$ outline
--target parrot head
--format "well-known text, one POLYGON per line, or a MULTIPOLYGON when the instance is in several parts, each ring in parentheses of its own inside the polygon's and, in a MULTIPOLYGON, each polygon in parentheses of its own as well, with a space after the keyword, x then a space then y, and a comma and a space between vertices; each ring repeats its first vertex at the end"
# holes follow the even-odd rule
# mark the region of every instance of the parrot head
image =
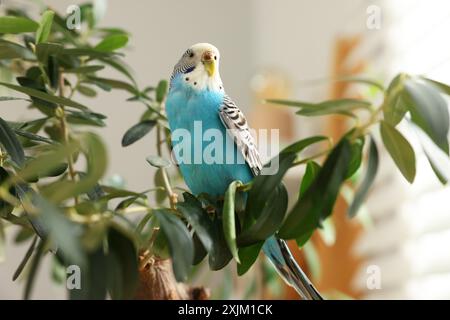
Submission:
POLYGON ((219 72, 219 68, 220 54, 218 49, 213 45, 206 43, 199 43, 192 46, 186 50, 176 65, 175 65, 171 80, 178 76, 178 77, 182 76, 183 82, 195 89, 201 90, 203 89, 223 91, 222 83, 219 72))

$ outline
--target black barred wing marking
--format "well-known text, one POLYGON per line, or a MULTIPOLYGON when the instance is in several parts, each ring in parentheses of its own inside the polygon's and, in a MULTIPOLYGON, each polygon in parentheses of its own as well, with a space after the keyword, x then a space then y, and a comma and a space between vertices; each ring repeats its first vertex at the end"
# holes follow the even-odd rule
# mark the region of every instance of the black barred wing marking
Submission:
POLYGON ((234 140, 238 148, 255 176, 260 174, 262 167, 260 156, 254 139, 250 132, 250 130, 244 115, 234 102, 225 94, 224 100, 220 109, 219 112, 220 117, 228 132, 234 140))
POLYGON ((175 66, 172 74, 170 78, 170 81, 171 83, 175 76, 181 73, 187 73, 191 72, 195 69, 195 65, 189 64, 185 64, 182 62, 180 63, 179 63, 175 66))

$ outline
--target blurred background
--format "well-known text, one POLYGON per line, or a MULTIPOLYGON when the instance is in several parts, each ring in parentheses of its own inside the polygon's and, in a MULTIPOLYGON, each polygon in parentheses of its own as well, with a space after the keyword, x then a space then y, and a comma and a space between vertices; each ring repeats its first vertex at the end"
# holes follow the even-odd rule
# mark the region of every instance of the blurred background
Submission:
MULTIPOLYGON (((265 98, 286 98, 307 101, 320 101, 332 98, 364 96, 376 100, 376 93, 366 86, 330 81, 341 76, 360 75, 386 83, 398 72, 423 75, 450 84, 450 2, 446 0, 343 1, 323 0, 310 1, 302 0, 230 0, 226 1, 204 0, 179 1, 175 0, 109 0, 107 10, 101 25, 119 27, 129 31, 132 36, 126 60, 135 71, 138 82, 142 87, 155 84, 162 78, 169 78, 174 65, 186 48, 197 42, 210 42, 221 50, 221 74, 227 92, 243 110, 254 128, 279 128, 281 144, 287 144, 294 139, 322 133, 337 137, 342 134, 346 124, 343 117, 302 118, 294 115, 291 109, 260 103, 265 98)), ((292 247, 319 290, 330 298, 389 299, 416 299, 423 298, 450 299, 450 205, 450 189, 440 185, 423 157, 418 159, 418 175, 414 184, 409 186, 393 166, 392 160, 382 151, 381 170, 364 211, 358 218, 350 221, 346 216, 346 191, 339 201, 332 221, 301 251, 292 247)), ((108 126, 99 130, 107 143, 110 157, 108 179, 122 179, 128 187, 138 190, 146 189, 153 184, 153 173, 144 158, 154 152, 153 137, 147 137, 126 149, 122 148, 120 142, 125 131, 137 121, 142 111, 141 106, 123 102, 128 96, 119 92, 100 94, 96 100, 86 100, 93 109, 108 115, 108 126)), ((202 269, 193 276, 194 281, 213 288, 213 298, 296 298, 295 294, 281 284, 265 267, 262 259, 247 276, 239 279, 234 277, 233 266, 214 274, 202 269)), ((6 248, 6 260, 0 263, 0 300, 21 298, 22 283, 12 283, 11 278, 27 247, 16 247, 10 240, 6 248)), ((34 298, 65 299, 64 289, 50 281, 53 275, 49 266, 43 266, 40 271, 34 298)), ((17 107, 2 108, 1 115, 11 120, 27 119, 30 111, 17 102, 17 107)), ((45 0, 41 2, 64 14, 69 5, 83 2, 72 0, 45 0)), ((289 173, 286 183, 291 190, 297 190, 302 173, 300 169, 289 173)), ((34 1, 2 0, 0 6, 24 6, 36 11, 34 1)), ((408 136, 415 134, 400 125, 403 133, 408 136)))

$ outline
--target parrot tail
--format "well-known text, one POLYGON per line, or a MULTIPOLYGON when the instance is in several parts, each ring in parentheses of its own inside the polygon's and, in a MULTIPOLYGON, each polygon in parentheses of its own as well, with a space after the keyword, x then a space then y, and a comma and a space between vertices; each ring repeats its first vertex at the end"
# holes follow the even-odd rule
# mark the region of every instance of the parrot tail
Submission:
POLYGON ((272 236, 266 240, 263 246, 263 250, 266 255, 285 282, 296 290, 303 300, 323 300, 322 297, 299 266, 293 257, 285 241, 272 236))

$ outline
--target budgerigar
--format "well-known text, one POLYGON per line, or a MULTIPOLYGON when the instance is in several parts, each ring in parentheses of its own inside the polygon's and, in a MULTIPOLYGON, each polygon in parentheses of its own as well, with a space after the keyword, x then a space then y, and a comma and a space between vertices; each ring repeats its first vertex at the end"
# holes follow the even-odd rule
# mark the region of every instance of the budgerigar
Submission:
MULTIPOLYGON (((190 155, 189 161, 177 159, 183 178, 193 194, 208 193, 212 195, 223 195, 231 182, 238 180, 244 183, 251 181, 260 172, 262 165, 254 140, 250 133, 248 124, 243 114, 237 106, 225 92, 219 72, 220 53, 217 48, 210 44, 200 43, 192 46, 186 50, 179 61, 175 66, 171 78, 169 91, 166 101, 166 110, 173 141, 174 148, 186 138, 182 135, 187 132, 190 136, 190 150, 183 150, 190 155), (204 152, 205 142, 200 147, 200 151, 195 148, 196 139, 204 139, 200 134, 208 131, 209 128, 221 133, 224 138, 226 134, 232 135, 231 145, 223 142, 223 148, 215 152, 223 152, 222 156, 223 161, 209 162, 202 159, 195 161, 195 157, 204 152), (233 151, 233 161, 225 161, 226 155, 233 151), (200 125, 201 131, 195 128, 200 125), (179 133, 182 138, 176 137, 179 133)), ((283 240, 272 237, 267 239, 263 247, 264 252, 286 283, 294 287, 303 299, 321 299, 320 295, 294 260, 286 244, 283 240)))

